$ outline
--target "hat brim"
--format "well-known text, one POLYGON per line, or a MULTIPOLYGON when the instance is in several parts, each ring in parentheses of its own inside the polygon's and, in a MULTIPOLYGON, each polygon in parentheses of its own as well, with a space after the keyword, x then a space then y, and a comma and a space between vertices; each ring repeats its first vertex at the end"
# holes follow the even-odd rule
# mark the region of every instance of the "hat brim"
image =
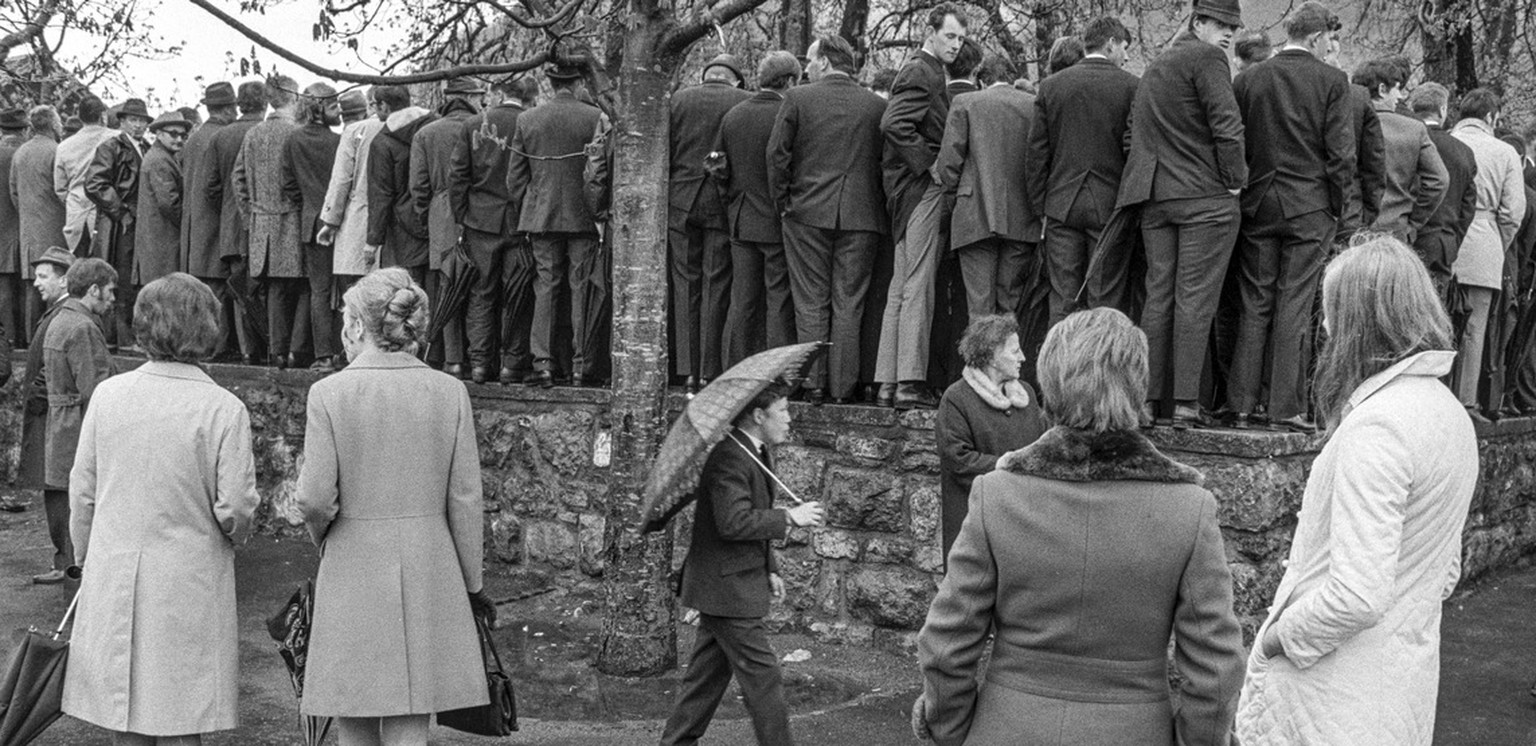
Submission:
POLYGON ((157 133, 163 130, 179 128, 184 130, 189 133, 192 127, 191 122, 174 122, 170 123, 163 123, 156 125, 152 124, 148 131, 157 133))
POLYGON ((1204 16, 1225 24, 1238 28, 1243 28, 1244 25, 1240 14, 1218 9, 1214 9, 1206 7, 1198 7, 1194 13, 1198 16, 1204 16))

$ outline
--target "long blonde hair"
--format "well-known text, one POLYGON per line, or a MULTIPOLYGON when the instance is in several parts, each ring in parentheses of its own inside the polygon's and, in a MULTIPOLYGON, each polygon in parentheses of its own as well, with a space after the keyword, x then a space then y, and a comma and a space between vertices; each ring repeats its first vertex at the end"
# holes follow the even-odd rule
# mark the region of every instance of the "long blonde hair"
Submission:
POLYGON ((1349 396, 1363 381, 1408 357, 1429 350, 1454 350, 1450 320, 1420 258, 1404 244, 1391 236, 1378 236, 1364 241, 1343 252, 1328 265, 1323 280, 1323 310, 1327 335, 1316 369, 1314 393, 1319 419, 1330 428, 1337 425, 1349 396))

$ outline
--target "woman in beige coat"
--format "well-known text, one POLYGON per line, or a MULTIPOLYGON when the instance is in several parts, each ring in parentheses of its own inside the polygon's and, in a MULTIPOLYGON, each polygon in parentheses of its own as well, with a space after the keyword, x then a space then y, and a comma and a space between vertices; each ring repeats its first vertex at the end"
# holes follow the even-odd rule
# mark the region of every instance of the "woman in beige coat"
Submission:
POLYGON ((351 363, 343 371, 315 383, 309 392, 304 460, 298 481, 298 500, 311 536, 323 553, 315 588, 314 619, 301 709, 304 714, 337 717, 341 746, 373 744, 425 744, 431 713, 486 704, 489 697, 472 609, 494 621, 494 608, 482 594, 482 486, 470 401, 464 384, 426 366, 412 354, 427 330, 427 297, 402 268, 390 268, 366 275, 344 295, 343 343, 351 363))
POLYGON ((1428 746, 1432 740, 1439 679, 1439 630, 1442 604, 1459 579, 1463 529, 1478 474, 1477 444, 1470 418, 1441 380, 1452 368, 1451 326, 1420 258, 1396 239, 1384 238, 1350 249, 1330 264, 1323 282, 1324 324, 1331 331, 1315 376, 1318 410, 1332 431, 1309 476, 1286 569, 1250 657, 1237 723, 1242 746, 1428 746))
POLYGON ((113 731, 113 744, 199 744, 199 734, 237 726, 238 658, 234 546, 248 536, 257 504, 249 416, 242 401, 213 382, 197 363, 211 355, 219 339, 218 302, 210 289, 190 275, 175 273, 150 283, 141 290, 134 308, 138 342, 151 359, 143 366, 100 383, 86 413, 70 478, 73 543, 83 577, 65 680, 63 708, 67 714, 113 731))

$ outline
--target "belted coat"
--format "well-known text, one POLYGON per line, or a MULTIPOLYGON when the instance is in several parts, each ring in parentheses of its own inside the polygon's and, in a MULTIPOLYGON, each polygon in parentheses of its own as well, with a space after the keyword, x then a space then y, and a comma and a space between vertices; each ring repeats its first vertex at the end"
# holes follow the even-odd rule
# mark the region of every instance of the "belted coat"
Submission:
POLYGON ((79 298, 70 297, 63 302, 49 326, 43 346, 48 400, 44 480, 47 485, 59 487, 67 486, 85 413, 96 387, 113 373, 104 335, 96 315, 87 309, 79 298))

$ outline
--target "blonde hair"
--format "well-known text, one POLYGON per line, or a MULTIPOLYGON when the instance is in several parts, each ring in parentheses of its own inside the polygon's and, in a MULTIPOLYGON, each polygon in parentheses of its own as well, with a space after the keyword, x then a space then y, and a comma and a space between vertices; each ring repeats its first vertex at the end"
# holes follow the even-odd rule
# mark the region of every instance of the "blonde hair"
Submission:
POLYGON ((1402 242, 1385 234, 1358 243, 1328 263, 1322 283, 1323 311, 1328 335, 1317 363, 1314 392, 1319 419, 1330 425, 1337 424, 1347 399, 1363 381, 1408 357, 1429 350, 1454 350, 1450 321, 1422 260, 1402 242))
POLYGON ((1122 313, 1109 307, 1073 313, 1051 328, 1040 351, 1037 364, 1042 410, 1048 419, 1058 425, 1097 432, 1134 429, 1138 426, 1141 404, 1146 400, 1148 368, 1146 335, 1122 313))
POLYGON ((351 314, 360 321, 365 337, 383 351, 406 351, 414 353, 426 336, 430 316, 428 296, 424 290, 412 280, 407 271, 398 267, 374 270, 360 279, 344 294, 344 305, 351 314))

